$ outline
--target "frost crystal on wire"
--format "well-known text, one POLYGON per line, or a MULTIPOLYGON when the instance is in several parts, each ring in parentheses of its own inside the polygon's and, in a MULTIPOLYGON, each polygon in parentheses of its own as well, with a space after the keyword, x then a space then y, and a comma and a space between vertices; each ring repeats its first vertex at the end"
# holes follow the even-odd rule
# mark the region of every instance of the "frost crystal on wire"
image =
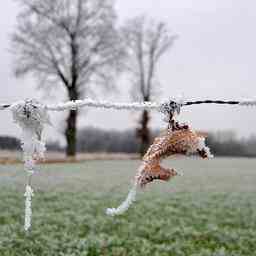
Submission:
POLYGON ((23 155, 24 167, 26 171, 28 176, 28 180, 25 195, 26 199, 25 206, 25 222, 24 227, 26 231, 30 229, 31 223, 32 211, 31 206, 33 191, 31 187, 31 177, 35 170, 36 161, 44 158, 44 154, 46 149, 45 144, 42 140, 42 133, 44 124, 50 123, 48 114, 46 108, 37 101, 32 99, 33 100, 28 100, 19 102, 11 106, 11 110, 13 115, 14 122, 18 124, 22 128, 21 146, 23 151, 23 155))
POLYGON ((31 226, 32 210, 32 204, 33 190, 28 184, 26 187, 26 191, 24 195, 26 199, 25 200, 25 220, 24 227, 25 231, 27 231, 29 230, 31 226))
POLYGON ((176 102, 172 100, 168 101, 170 102, 166 102, 162 104, 159 108, 159 112, 164 114, 165 115, 164 120, 166 122, 170 122, 176 114, 180 114, 181 108, 183 103, 180 101, 181 102, 176 102))

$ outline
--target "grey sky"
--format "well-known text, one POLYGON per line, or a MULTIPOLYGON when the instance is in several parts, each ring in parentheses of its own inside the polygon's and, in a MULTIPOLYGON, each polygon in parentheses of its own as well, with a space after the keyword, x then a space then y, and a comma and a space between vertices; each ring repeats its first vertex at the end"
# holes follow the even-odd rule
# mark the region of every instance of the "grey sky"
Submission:
MULTIPOLYGON (((180 36, 174 47, 164 58, 159 70, 159 77, 163 87, 162 99, 183 94, 185 99, 209 98, 236 99, 256 98, 256 53, 255 49, 256 43, 256 34, 255 30, 256 18, 256 2, 252 0, 243 1, 239 0, 175 0, 171 1, 165 0, 117 0, 117 10, 121 20, 143 13, 168 23, 171 30, 180 36)), ((256 109, 222 106, 200 106, 184 109, 181 115, 181 120, 188 120, 196 129, 205 130, 234 129, 240 136, 247 136, 255 132, 256 124, 256 109)), ((16 80, 11 73, 11 55, 7 50, 9 46, 9 35, 13 29, 18 8, 12 1, 2 1, 0 13, 0 63, 1 85, 0 102, 14 101, 22 98, 35 97, 41 97, 31 79, 21 80, 16 80)), ((81 115, 79 125, 92 125, 107 128, 125 129, 136 125, 137 115, 125 112, 119 113, 111 111, 106 112, 93 110, 81 115)), ((12 124, 10 113, 0 112, 1 118, 0 134, 18 135, 16 126, 12 124)), ((57 129, 59 131, 61 116, 52 115, 54 127, 47 130, 47 134, 53 139, 57 129)), ((119 84, 120 89, 123 93, 119 100, 129 100, 124 93, 127 89, 127 85, 124 81, 119 84)), ((151 123, 152 127, 160 127, 162 123, 160 116, 155 115, 151 123)), ((107 98, 118 100, 118 94, 107 98)))

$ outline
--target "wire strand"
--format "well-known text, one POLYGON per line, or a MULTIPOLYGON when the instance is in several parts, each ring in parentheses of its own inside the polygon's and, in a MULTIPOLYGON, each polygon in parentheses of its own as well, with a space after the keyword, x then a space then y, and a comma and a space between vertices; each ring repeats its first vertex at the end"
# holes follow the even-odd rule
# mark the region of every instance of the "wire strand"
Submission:
POLYGON ((147 110, 154 109, 158 109, 162 104, 163 103, 148 102, 144 102, 124 103, 113 103, 105 101, 97 101, 90 99, 86 99, 84 100, 70 101, 70 102, 54 105, 46 106, 47 110, 54 111, 73 110, 71 109, 75 110, 79 108, 86 107, 101 108, 106 109, 127 110, 134 110, 149 109, 147 110))
POLYGON ((11 106, 10 104, 4 104, 0 105, 0 110, 3 110, 11 106))
MULTIPOLYGON (((114 102, 100 101, 96 101, 88 98, 83 100, 69 101, 65 103, 61 103, 52 105, 45 105, 45 108, 50 111, 55 111, 76 110, 84 107, 97 108, 109 109, 122 110, 158 110, 165 102, 160 103, 154 102, 144 102, 122 103, 114 102)), ((256 106, 256 100, 242 101, 234 101, 212 100, 200 100, 196 101, 188 101, 180 103, 180 107, 187 106, 206 104, 232 105, 249 106, 256 106)), ((8 108, 15 104, 0 104, 0 111, 8 108)), ((180 102, 175 100, 170 100, 170 102, 180 102)))
POLYGON ((223 104, 230 105, 238 105, 241 103, 238 101, 230 101, 214 100, 206 100, 202 101, 189 101, 182 105, 187 106, 195 105, 204 104, 220 104, 225 105, 223 104))

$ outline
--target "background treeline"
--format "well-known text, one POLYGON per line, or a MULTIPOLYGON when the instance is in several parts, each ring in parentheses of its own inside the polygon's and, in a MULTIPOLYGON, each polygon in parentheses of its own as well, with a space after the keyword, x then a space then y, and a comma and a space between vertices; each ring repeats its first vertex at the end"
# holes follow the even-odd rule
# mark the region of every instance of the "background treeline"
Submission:
MULTIPOLYGON (((140 149, 139 146, 138 139, 134 130, 118 131, 113 130, 109 131, 91 127, 90 127, 79 130, 78 137, 77 151, 82 152, 95 153, 99 152, 122 153, 138 153, 140 149)), ((233 131, 223 131, 222 132, 212 133, 208 134, 207 143, 211 148, 211 151, 217 156, 252 157, 256 157, 256 135, 245 139, 238 139, 233 131)), ((5 150, 16 150, 20 149, 20 144, 17 138, 5 136, 0 136, 0 149, 5 150)), ((60 146, 59 142, 49 142, 46 148, 50 151, 64 151, 64 147, 60 146)), ((156 130, 152 132, 152 139, 160 132, 156 130)))
POLYGON ((0 136, 0 149, 5 150, 16 150, 20 148, 20 143, 19 139, 13 137, 7 136, 0 136))

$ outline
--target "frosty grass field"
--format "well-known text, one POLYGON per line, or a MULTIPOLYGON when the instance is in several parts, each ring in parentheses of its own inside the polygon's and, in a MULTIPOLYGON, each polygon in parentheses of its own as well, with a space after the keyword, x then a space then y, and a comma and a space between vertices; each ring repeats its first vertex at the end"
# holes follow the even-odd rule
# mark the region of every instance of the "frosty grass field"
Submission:
POLYGON ((104 212, 107 207, 115 207, 124 199, 128 191, 131 179, 134 175, 139 164, 139 161, 90 161, 79 164, 41 165, 39 173, 34 176, 33 183, 35 194, 33 201, 33 225, 31 233, 25 234, 23 230, 24 188, 25 176, 22 165, 6 166, 0 166, 0 256, 7 256, 54 256, 117 255, 124 256, 128 255, 191 256, 207 256, 211 255, 220 256, 256 255, 256 159, 233 159, 221 158, 208 161, 193 159, 181 159, 169 160, 166 164, 184 172, 184 177, 179 177, 168 183, 154 183, 138 194, 137 201, 125 215, 115 218, 107 217, 104 212))

